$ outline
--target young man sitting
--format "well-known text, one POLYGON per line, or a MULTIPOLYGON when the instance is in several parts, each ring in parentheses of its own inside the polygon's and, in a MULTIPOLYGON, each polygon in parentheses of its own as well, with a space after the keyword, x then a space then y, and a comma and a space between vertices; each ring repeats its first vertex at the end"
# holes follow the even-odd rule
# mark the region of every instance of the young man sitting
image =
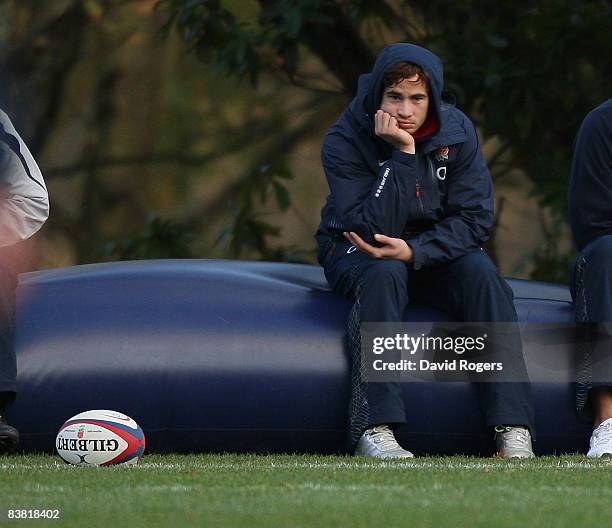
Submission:
MULTIPOLYGON (((512 292, 481 247, 493 225, 493 193, 491 177, 482 154, 474 126, 465 115, 442 97, 443 69, 439 58, 424 48, 409 44, 395 44, 382 50, 370 74, 360 76, 357 96, 327 133, 322 148, 322 162, 330 190, 316 237, 320 247, 319 258, 332 289, 354 300, 347 327, 351 359, 350 442, 355 454, 379 457, 413 457, 412 453, 398 445, 392 427, 406 422, 400 382, 363 382, 359 327, 362 322, 401 322, 406 306, 415 299, 446 312, 458 321, 517 322, 512 292)), ((499 455, 506 457, 533 457, 530 432, 533 428, 533 407, 529 383, 492 382, 479 384, 487 424, 495 431, 499 455)), ((523 365, 521 341, 518 333, 502 354, 507 364, 523 365)))

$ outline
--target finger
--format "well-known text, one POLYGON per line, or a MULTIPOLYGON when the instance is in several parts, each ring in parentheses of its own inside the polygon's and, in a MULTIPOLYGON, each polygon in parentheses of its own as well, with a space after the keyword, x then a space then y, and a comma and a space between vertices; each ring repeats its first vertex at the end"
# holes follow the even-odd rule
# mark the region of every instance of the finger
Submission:
POLYGON ((377 257, 378 252, 378 248, 371 245, 362 239, 357 233, 352 232, 350 233, 353 244, 359 249, 373 256, 377 257))
POLYGON ((397 251, 392 247, 388 246, 384 246, 384 247, 378 249, 378 253, 379 257, 377 258, 395 258, 397 255, 397 251))
POLYGON ((385 132, 388 131, 390 119, 392 119, 391 115, 387 113, 383 113, 382 117, 381 118, 382 127, 385 132))
POLYGON ((377 134, 381 133, 382 127, 382 120, 383 114, 380 110, 376 112, 375 117, 375 133, 377 134))
POLYGON ((351 241, 354 243, 361 245, 365 245, 367 243, 355 232, 349 232, 349 236, 351 237, 351 241))
POLYGON ((354 246, 360 249, 360 240, 356 240, 355 238, 355 234, 350 232, 346 234, 346 236, 347 240, 354 246))
POLYGON ((383 244, 388 245, 394 245, 394 242, 398 240, 399 239, 389 237, 385 235, 381 234, 375 234, 374 237, 377 241, 383 244))

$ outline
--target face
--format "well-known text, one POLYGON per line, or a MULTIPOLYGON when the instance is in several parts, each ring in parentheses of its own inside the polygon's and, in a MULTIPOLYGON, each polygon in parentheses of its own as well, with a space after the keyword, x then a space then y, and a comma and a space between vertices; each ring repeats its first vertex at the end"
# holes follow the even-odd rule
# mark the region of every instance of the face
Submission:
POLYGON ((388 113, 396 119, 400 128, 412 134, 416 132, 423 124, 427 118, 429 103, 429 98, 426 86, 423 81, 415 82, 419 76, 415 76, 408 79, 404 79, 400 82, 393 86, 386 88, 383 93, 380 109, 388 113))

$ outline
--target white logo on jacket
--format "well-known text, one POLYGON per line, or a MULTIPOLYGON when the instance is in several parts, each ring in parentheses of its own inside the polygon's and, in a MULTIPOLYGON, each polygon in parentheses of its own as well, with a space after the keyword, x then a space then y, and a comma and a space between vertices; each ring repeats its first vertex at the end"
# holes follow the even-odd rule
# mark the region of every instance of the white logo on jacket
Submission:
POLYGON ((391 169, 388 166, 385 171, 382 178, 381 182, 375 194, 375 198, 379 197, 384 186, 391 169))

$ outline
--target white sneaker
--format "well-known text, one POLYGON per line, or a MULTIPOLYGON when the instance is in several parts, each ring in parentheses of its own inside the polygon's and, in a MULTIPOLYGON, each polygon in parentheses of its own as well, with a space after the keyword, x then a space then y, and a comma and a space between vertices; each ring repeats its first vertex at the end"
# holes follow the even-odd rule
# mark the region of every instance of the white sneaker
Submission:
POLYGON ((587 454, 588 457, 595 458, 600 458, 604 457, 608 458, 612 458, 612 418, 610 418, 601 423, 593 432, 590 441, 590 448, 587 454))
POLYGON ((402 448, 398 443, 388 425, 379 425, 366 430, 360 438, 357 444, 354 454, 356 456, 368 456, 382 458, 415 458, 412 453, 402 448))
POLYGON ((524 427, 516 426, 499 425, 495 427, 495 435, 497 451, 497 456, 505 458, 535 458, 532 448, 531 437, 529 430, 524 427))

